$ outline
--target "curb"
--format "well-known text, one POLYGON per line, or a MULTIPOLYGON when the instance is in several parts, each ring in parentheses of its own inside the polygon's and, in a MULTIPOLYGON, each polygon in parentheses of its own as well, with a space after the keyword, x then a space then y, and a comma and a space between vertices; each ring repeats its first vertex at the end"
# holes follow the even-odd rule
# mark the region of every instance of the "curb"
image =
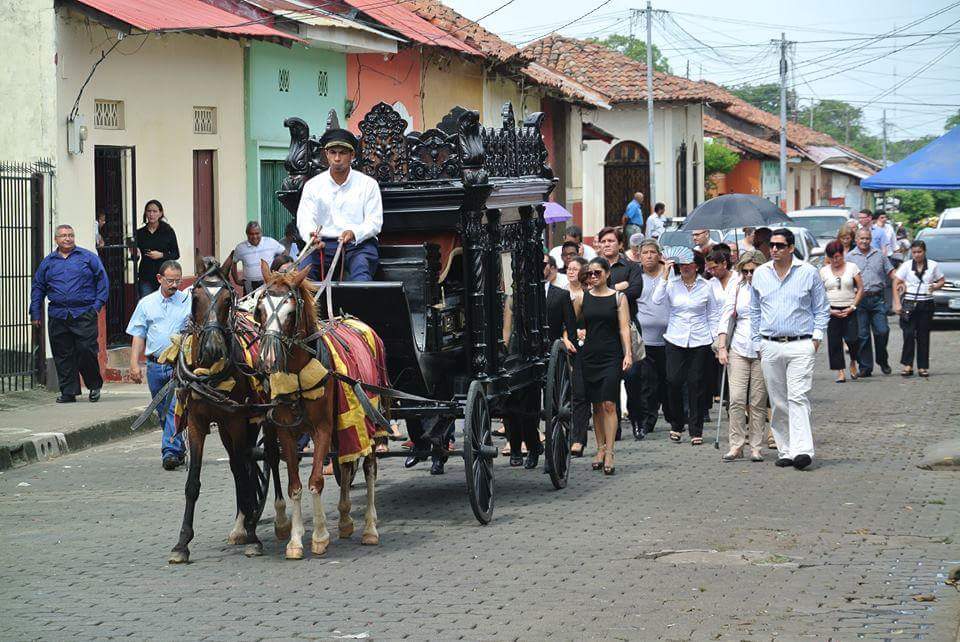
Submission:
POLYGON ((142 434, 143 430, 150 430, 160 428, 154 414, 141 429, 135 432, 130 430, 130 426, 143 410, 141 409, 130 414, 83 427, 68 433, 38 433, 18 442, 4 444, 0 444, 0 470, 6 470, 57 457, 68 453, 80 451, 93 446, 142 434), (56 447, 46 447, 47 442, 56 447))

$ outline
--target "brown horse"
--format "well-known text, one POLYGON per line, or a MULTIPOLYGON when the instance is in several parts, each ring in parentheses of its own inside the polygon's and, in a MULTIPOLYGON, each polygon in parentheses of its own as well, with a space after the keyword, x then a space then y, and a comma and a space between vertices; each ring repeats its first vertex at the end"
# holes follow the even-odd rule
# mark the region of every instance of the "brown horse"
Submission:
MULTIPOLYGON (((179 539, 169 558, 170 563, 189 562, 189 544, 194 535, 193 524, 195 508, 200 489, 200 475, 205 440, 212 424, 216 424, 220 438, 228 454, 236 489, 237 519, 227 541, 232 544, 246 544, 245 555, 252 556, 262 555, 262 544, 256 534, 257 517, 256 494, 257 474, 251 453, 257 436, 256 428, 249 425, 250 415, 244 407, 253 400, 251 381, 237 369, 232 318, 234 311, 234 290, 226 279, 231 267, 230 258, 222 268, 213 258, 197 256, 197 272, 192 291, 192 320, 184 337, 190 343, 190 358, 182 348, 177 365, 177 374, 182 385, 177 391, 186 416, 190 463, 185 489, 186 503, 179 539)), ((282 497, 278 486, 275 504, 277 515, 275 526, 278 538, 284 538, 289 529, 282 497)), ((275 436, 267 434, 265 440, 268 449, 267 458, 276 470, 275 436), (274 452, 269 451, 270 444, 274 444, 274 452)))
MULTIPOLYGON (((302 485, 300 480, 297 437, 308 433, 314 445, 312 468, 307 486, 313 494, 314 526, 310 549, 315 556, 324 554, 330 542, 321 496, 324 485, 322 468, 338 426, 338 388, 341 384, 331 371, 324 376, 310 378, 303 375, 318 365, 314 361, 321 332, 314 301, 315 288, 304 280, 310 270, 309 266, 297 272, 273 273, 265 262, 261 262, 266 286, 257 303, 255 318, 261 330, 261 371, 270 377, 273 398, 277 405, 268 415, 268 421, 275 423, 289 478, 288 496, 292 506, 292 531, 285 553, 287 559, 302 559, 304 528, 301 505, 302 485), (288 381, 296 381, 294 389, 278 388, 285 375, 288 381)), ((373 449, 368 447, 357 454, 362 460, 367 489, 367 505, 361 544, 378 545, 379 539, 375 501, 377 462, 373 449)), ((350 513, 349 481, 354 477, 357 460, 340 464, 343 481, 338 505, 340 538, 348 538, 355 532, 350 513)), ((335 324, 325 325, 322 332, 336 332, 335 324)), ((360 359, 376 359, 371 349, 370 354, 356 355, 360 359)))

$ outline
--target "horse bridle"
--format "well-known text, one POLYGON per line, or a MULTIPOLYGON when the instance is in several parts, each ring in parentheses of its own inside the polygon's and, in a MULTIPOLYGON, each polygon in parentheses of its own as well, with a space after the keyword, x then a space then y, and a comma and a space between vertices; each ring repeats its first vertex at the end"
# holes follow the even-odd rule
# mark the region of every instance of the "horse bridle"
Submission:
POLYGON ((259 324, 261 328, 260 336, 261 348, 265 349, 267 345, 274 342, 279 346, 278 355, 278 371, 285 371, 289 347, 298 346, 304 349, 309 353, 315 355, 315 351, 306 344, 304 337, 283 335, 280 312, 291 299, 294 303, 294 332, 298 334, 303 314, 304 301, 297 287, 288 286, 289 290, 281 296, 279 302, 275 302, 268 289, 264 290, 257 299, 257 309, 263 301, 267 315, 263 324, 259 324), (275 323, 280 330, 268 330, 275 323))
MULTIPOLYGON (((217 318, 217 307, 216 303, 222 291, 226 290, 230 298, 230 309, 233 309, 236 297, 235 293, 221 272, 219 264, 211 263, 207 270, 196 279, 193 287, 201 289, 207 295, 210 305, 205 319, 197 334, 197 343, 195 347, 198 355, 207 335, 220 332, 224 347, 229 350, 230 342, 230 336, 234 334, 232 320, 228 318, 228 327, 224 328, 217 318), (220 285, 210 285, 205 282, 207 278, 215 275, 220 281, 220 285)), ((228 353, 224 358, 231 358, 228 353)))

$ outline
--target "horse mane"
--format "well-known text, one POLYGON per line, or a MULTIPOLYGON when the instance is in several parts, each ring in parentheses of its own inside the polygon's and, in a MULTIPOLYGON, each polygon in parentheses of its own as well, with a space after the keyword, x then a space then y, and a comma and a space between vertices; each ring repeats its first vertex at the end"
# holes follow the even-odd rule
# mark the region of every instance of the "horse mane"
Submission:
POLYGON ((296 282, 297 272, 273 272, 272 278, 265 283, 265 287, 281 284, 285 285, 292 290, 296 288, 303 302, 303 314, 304 334, 309 335, 314 333, 318 328, 318 315, 314 298, 318 288, 307 279, 303 279, 298 285, 296 282))

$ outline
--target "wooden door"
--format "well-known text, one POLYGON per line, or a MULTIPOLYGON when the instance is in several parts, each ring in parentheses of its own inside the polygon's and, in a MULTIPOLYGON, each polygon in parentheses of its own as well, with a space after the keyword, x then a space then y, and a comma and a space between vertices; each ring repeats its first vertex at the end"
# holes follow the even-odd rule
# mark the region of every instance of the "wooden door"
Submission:
POLYGON ((283 161, 263 160, 260 164, 260 196, 261 204, 260 209, 263 234, 278 240, 284 236, 286 225, 293 220, 290 215, 277 198, 276 192, 281 188, 283 180, 287 175, 283 161))
POLYGON ((193 195, 194 211, 193 216, 194 238, 194 247, 204 256, 215 256, 215 236, 214 232, 215 218, 214 177, 214 150, 194 150, 193 155, 193 195))
MULTIPOLYGON (((604 226, 619 226, 626 207, 636 192, 641 192, 649 200, 649 155, 644 147, 634 141, 623 141, 612 148, 607 155, 604 164, 604 207, 605 211, 604 226)), ((649 216, 649 202, 645 201, 643 208, 645 216, 649 216)))
POLYGON ((96 249, 103 263, 109 279, 108 299, 106 306, 106 342, 109 347, 128 344, 130 340, 124 329, 129 318, 128 310, 135 301, 135 294, 127 289, 126 274, 128 258, 128 249, 125 244, 125 227, 123 149, 116 147, 95 146, 94 155, 95 212, 103 212, 106 216, 106 224, 101 231, 104 244, 96 249))

